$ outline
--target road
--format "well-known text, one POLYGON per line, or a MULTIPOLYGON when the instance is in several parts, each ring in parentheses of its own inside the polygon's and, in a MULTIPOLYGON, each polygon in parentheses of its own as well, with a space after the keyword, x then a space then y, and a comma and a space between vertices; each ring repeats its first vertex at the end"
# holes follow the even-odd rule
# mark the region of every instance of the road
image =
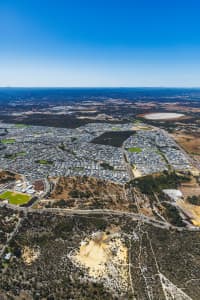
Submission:
POLYGON ((125 164, 130 177, 130 180, 134 179, 134 177, 131 166, 128 162, 127 154, 125 148, 124 149, 124 145, 123 143, 122 148, 124 159, 125 164))
POLYGON ((165 135, 170 136, 173 140, 176 146, 186 157, 191 165, 196 169, 196 168, 200 170, 196 163, 193 159, 181 146, 175 139, 172 134, 169 134, 166 130, 162 129, 160 129, 165 135))
POLYGON ((12 232, 9 236, 5 244, 1 250, 0 253, 0 258, 2 258, 7 247, 14 236, 18 231, 20 227, 23 220, 23 218, 20 218, 17 223, 13 231, 12 232))
POLYGON ((21 212, 23 211, 26 215, 29 213, 37 213, 41 214, 46 213, 50 213, 69 216, 73 216, 77 215, 82 216, 92 215, 113 216, 121 216, 125 217, 130 218, 134 221, 140 221, 144 223, 153 225, 153 226, 165 229, 174 229, 178 231, 200 231, 200 228, 196 227, 177 227, 170 224, 166 222, 158 220, 153 219, 155 218, 148 217, 142 214, 139 214, 127 211, 112 210, 106 209, 93 209, 89 210, 73 209, 49 208, 35 209, 28 207, 23 207, 15 206, 8 204, 0 204, 0 207, 7 207, 15 211, 21 212))

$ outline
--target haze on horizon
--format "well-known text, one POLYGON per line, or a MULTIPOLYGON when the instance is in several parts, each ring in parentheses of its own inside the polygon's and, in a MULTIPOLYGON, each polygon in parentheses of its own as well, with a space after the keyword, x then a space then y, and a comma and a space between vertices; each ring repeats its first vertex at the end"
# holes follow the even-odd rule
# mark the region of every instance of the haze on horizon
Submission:
POLYGON ((70 1, 56 0, 0 0, 0 87, 8 86, 19 87, 116 87, 158 86, 167 87, 200 87, 200 23, 199 19, 200 9, 200 2, 196 0, 170 0, 166 1, 152 0, 100 0, 76 0, 70 1))

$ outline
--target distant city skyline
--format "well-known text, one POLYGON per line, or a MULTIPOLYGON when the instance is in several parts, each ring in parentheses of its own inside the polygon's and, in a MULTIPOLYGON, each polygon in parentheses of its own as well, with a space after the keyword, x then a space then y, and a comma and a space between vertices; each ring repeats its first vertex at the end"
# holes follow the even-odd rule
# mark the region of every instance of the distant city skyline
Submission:
POLYGON ((170 0, 166 1, 152 0, 100 0, 76 0, 70 1, 56 0, 0 0, 0 87, 134 87, 200 87, 200 2, 196 0, 170 0))

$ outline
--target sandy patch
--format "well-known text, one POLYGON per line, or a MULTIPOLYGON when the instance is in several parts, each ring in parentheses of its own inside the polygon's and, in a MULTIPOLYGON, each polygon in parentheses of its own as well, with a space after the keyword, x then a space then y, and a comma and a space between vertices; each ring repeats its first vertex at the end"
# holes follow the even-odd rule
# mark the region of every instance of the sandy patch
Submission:
POLYGON ((80 248, 77 250, 75 250, 71 258, 74 263, 85 270, 87 275, 92 279, 102 282, 106 287, 114 290, 123 291, 127 291, 128 287, 128 250, 123 241, 119 233, 112 229, 107 232, 97 232, 87 239, 81 242, 80 248))
POLYGON ((176 203, 181 209, 184 213, 186 215, 190 218, 192 223, 196 226, 200 226, 200 206, 194 205, 191 204, 182 200, 178 200, 176 203))
POLYGON ((200 196, 200 186, 190 186, 182 185, 180 188, 180 189, 183 194, 185 198, 192 196, 200 196))
POLYGON ((36 248, 31 248, 27 246, 26 245, 23 249, 22 256, 22 258, 25 264, 30 265, 35 261, 37 260, 40 254, 40 251, 38 247, 36 248))
POLYGON ((132 172, 134 176, 134 178, 138 178, 142 176, 142 173, 135 167, 133 167, 132 170, 132 172))
POLYGON ((98 120, 107 120, 116 121, 120 120, 118 118, 114 118, 110 115, 103 114, 99 114, 96 116, 90 116, 84 115, 86 116, 82 115, 84 116, 78 116, 77 119, 83 119, 98 120))

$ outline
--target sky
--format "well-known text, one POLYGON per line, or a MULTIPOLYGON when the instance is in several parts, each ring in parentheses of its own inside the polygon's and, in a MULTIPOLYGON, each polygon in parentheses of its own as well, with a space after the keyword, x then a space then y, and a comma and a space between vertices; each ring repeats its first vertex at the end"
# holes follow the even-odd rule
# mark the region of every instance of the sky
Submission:
POLYGON ((0 87, 8 86, 17 87, 112 87, 200 87, 200 0, 194 0, 0 0, 0 87))

